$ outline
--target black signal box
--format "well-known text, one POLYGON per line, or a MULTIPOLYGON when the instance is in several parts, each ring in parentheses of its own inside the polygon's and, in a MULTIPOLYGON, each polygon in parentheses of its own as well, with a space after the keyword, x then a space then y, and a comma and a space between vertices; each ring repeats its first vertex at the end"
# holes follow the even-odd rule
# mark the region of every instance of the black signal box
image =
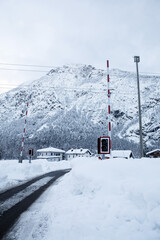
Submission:
POLYGON ((33 156, 34 152, 33 149, 28 149, 28 154, 29 156, 33 156))
POLYGON ((110 150, 111 146, 110 141, 110 137, 102 137, 98 138, 98 154, 110 154, 110 150))

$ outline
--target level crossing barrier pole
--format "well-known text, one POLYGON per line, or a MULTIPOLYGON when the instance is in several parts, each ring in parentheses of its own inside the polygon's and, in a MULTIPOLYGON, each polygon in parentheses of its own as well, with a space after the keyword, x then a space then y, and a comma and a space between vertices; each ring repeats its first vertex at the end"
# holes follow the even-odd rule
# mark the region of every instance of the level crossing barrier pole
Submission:
POLYGON ((107 85, 108 95, 107 93, 108 97, 108 135, 110 139, 110 145, 109 143, 110 147, 110 154, 109 158, 111 155, 111 114, 110 99, 111 94, 110 91, 110 83, 109 68, 109 60, 107 60, 107 85))
POLYGON ((22 163, 22 158, 24 147, 24 140, 26 129, 27 117, 28 113, 29 101, 27 103, 25 115, 25 119, 23 133, 22 141, 20 154, 19 163, 22 163))

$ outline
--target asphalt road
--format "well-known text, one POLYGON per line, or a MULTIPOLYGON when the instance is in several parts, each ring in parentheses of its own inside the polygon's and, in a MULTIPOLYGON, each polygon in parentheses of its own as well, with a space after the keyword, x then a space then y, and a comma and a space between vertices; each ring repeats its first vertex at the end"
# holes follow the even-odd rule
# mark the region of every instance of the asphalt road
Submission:
POLYGON ((11 189, 7 190, 7 191, 0 194, 0 238, 1 240, 4 236, 6 234, 16 221, 19 216, 41 195, 46 189, 60 177, 69 172, 72 169, 64 169, 66 170, 61 170, 50 172, 48 173, 35 178, 25 183, 11 189))

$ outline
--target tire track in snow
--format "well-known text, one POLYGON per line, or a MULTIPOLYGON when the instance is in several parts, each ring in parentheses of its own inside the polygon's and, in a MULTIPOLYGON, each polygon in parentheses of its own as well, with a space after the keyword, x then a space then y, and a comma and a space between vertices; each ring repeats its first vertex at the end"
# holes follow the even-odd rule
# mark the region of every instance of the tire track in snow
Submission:
POLYGON ((10 198, 3 202, 0 206, 0 216, 4 214, 3 213, 21 201, 30 195, 42 186, 46 184, 53 178, 55 177, 46 177, 42 179, 37 181, 26 188, 18 193, 14 195, 10 198))

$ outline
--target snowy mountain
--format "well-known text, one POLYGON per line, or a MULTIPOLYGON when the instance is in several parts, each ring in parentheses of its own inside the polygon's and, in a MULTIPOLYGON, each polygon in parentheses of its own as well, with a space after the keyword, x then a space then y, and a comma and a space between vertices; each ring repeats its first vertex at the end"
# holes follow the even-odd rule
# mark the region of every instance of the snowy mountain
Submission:
MULTIPOLYGON (((24 128, 25 112, 27 101, 29 101, 29 111, 26 130, 25 141, 25 146, 26 152, 29 147, 37 148, 50 146, 62 148, 66 150, 72 147, 85 147, 95 151, 97 147, 97 137, 103 135, 107 135, 107 88, 106 71, 94 68, 90 65, 68 65, 62 67, 54 68, 45 76, 28 84, 26 83, 6 93, 0 95, 0 136, 1 134, 0 145, 1 157, 15 157, 19 156, 23 129, 24 128)), ((138 110, 136 73, 112 69, 110 73, 111 99, 112 139, 112 147, 118 149, 125 148, 129 148, 137 152, 139 140, 138 110)), ((143 135, 145 150, 160 147, 160 97, 159 93, 160 85, 160 76, 150 76, 140 75, 141 102, 142 104, 142 115, 143 135)))

